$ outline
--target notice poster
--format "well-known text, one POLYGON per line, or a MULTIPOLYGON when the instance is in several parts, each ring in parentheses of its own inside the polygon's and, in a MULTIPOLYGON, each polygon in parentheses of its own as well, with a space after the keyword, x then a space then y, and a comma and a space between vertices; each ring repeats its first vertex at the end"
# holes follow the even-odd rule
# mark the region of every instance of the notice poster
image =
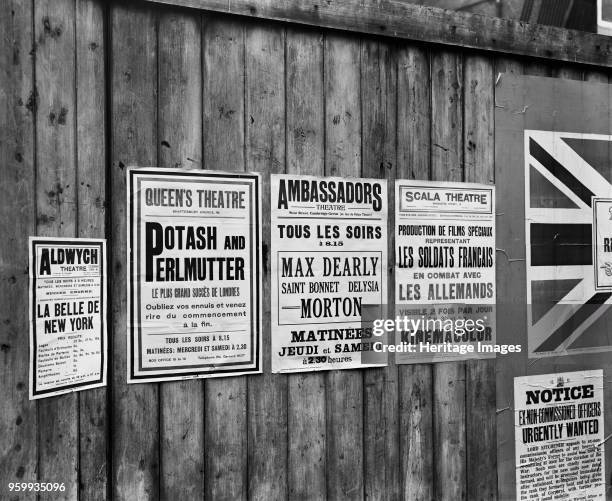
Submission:
POLYGON ((586 501, 605 500, 604 435, 603 370, 574 372, 520 377, 514 379, 516 478, 516 500, 568 499, 586 501))
POLYGON ((367 364, 361 355, 371 353, 374 341, 371 328, 362 326, 362 312, 366 305, 374 307, 381 315, 387 296, 387 180, 313 177, 289 175, 271 175, 271 228, 272 364, 272 372, 294 372, 353 368, 385 364, 374 360, 381 357, 368 357, 367 364))
POLYGON ((128 383, 237 375, 261 372, 260 327, 261 240, 260 233, 260 179, 258 174, 168 170, 153 168, 133 169, 128 170, 128 383))
POLYGON ((30 237, 29 245, 30 311, 30 399, 37 399, 106 385, 107 349, 106 322, 106 240, 89 239, 30 237))
POLYGON ((395 187, 395 232, 396 254, 395 272, 396 322, 396 363, 416 363, 494 357, 496 350, 503 349, 495 345, 495 189, 490 185, 397 180, 395 187))

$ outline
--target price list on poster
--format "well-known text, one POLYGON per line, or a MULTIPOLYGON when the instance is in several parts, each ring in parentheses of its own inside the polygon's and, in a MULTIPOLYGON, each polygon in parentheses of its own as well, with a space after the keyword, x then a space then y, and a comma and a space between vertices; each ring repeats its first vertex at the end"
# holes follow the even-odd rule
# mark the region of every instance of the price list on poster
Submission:
POLYGON ((106 335, 105 312, 106 296, 105 273, 105 241, 88 239, 59 239, 32 237, 30 241, 30 315, 31 321, 30 338, 30 398, 35 399, 104 385, 106 380, 106 335))

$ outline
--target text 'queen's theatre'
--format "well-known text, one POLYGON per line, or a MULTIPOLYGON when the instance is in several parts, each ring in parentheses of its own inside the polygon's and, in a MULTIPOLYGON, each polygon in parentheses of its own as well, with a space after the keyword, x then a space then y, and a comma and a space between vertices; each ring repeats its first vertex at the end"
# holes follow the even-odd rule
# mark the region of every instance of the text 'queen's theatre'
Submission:
POLYGON ((129 349, 128 377, 130 382, 222 376, 261 372, 260 289, 261 285, 260 180, 258 175, 152 169, 131 169, 128 173, 128 207, 129 229, 128 252, 131 279, 128 285, 129 311, 128 345, 129 349))

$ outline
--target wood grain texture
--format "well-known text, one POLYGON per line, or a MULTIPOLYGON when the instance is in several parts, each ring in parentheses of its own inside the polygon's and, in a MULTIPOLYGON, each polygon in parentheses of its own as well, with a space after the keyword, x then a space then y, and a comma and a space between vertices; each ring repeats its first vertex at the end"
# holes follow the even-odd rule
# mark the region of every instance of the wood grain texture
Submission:
POLYGON ((113 4, 110 12, 111 48, 111 110, 112 116, 111 163, 111 250, 112 262, 109 268, 111 275, 109 294, 112 310, 112 354, 109 361, 112 368, 111 408, 112 498, 120 500, 159 500, 159 384, 126 384, 127 362, 126 333, 127 329, 126 284, 128 273, 126 250, 127 219, 126 208, 126 166, 155 166, 157 162, 157 34, 156 30, 157 16, 155 12, 140 6, 113 4))
MULTIPOLYGON (((262 317, 262 346, 263 374, 248 377, 248 463, 249 467, 248 498, 254 500, 287 499, 287 375, 271 374, 270 250, 270 217, 263 216, 262 221, 263 256, 262 317)), ((262 173, 262 184, 261 197, 263 214, 270 215, 270 182, 269 173, 285 172, 285 31, 277 26, 249 25, 246 31, 246 160, 247 170, 262 173)))
POLYGON ((416 364, 399 366, 400 453, 401 487, 402 498, 418 501, 434 500, 434 487, 433 406, 433 370, 430 364, 416 364))
POLYGON ((3 404, 0 420, 0 494, 9 500, 35 499, 35 494, 25 495, 7 492, 9 482, 34 482, 37 478, 37 403, 28 399, 29 374, 28 369, 29 346, 28 285, 28 236, 36 234, 34 123, 36 114, 36 96, 32 58, 30 54, 33 42, 33 3, 16 0, 1 0, 0 37, 0 230, 3 236, 0 240, 0 350, 0 398, 3 404))
POLYGON ((230 2, 219 0, 151 0, 158 2, 225 13, 362 33, 440 44, 563 61, 612 66, 612 54, 609 37, 537 24, 531 24, 495 17, 489 17, 390 0, 379 2, 366 3, 355 0, 340 0, 333 2, 320 2, 312 0, 284 0, 271 3, 264 0, 237 0, 230 2))
MULTIPOLYGON (((466 397, 467 499, 488 500, 497 499, 496 406, 496 366, 494 358, 485 360, 471 360, 466 362, 466 397)), ((485 57, 474 55, 465 56, 464 71, 464 149, 465 181, 494 184, 494 90, 493 63, 485 57)))
MULTIPOLYGON (((389 194, 393 192, 396 170, 397 146, 397 60, 392 45, 372 40, 363 40, 361 48, 361 67, 360 98, 362 105, 362 177, 387 179, 389 194)), ((366 499, 397 499, 400 495, 399 449, 398 444, 399 432, 398 370, 393 360, 389 360, 390 366, 382 368, 364 370, 364 486, 366 499)), ((391 306, 394 296, 394 269, 392 257, 386 265, 388 284, 386 303, 391 306)), ((389 195, 388 228, 394 228, 394 207, 393 196, 389 195)), ((394 245, 393 232, 388 232, 388 256, 394 256, 394 245)))
MULTIPOLYGON (((75 2, 70 0, 35 2, 34 30, 37 46, 35 62, 36 84, 39 91, 39 97, 36 121, 36 184, 37 234, 42 236, 75 237, 77 232, 77 204, 76 131, 75 59, 75 2)), ((40 493, 39 499, 59 499, 72 500, 78 496, 78 397, 76 392, 56 397, 43 399, 38 402, 38 439, 39 443, 38 460, 38 480, 42 482, 61 480, 66 484, 66 490, 60 493, 40 493)))
MULTIPOLYGON (((207 17, 203 18, 203 119, 204 167, 208 169, 234 171, 245 171, 245 156, 244 152, 245 136, 244 112, 245 108, 245 31, 244 24, 234 19, 207 17)), ((206 484, 205 495, 207 499, 231 500, 246 499, 248 490, 247 473, 247 383, 246 376, 206 380, 205 385, 205 474, 206 484)))
MULTIPOLYGON (((319 33, 287 29, 286 41, 286 136, 287 140, 286 161, 286 172, 292 174, 324 175, 324 127, 323 61, 323 36, 319 33)), ((287 416, 288 422, 288 498, 298 500, 327 499, 326 476, 326 406, 325 373, 288 374, 287 416)))
POLYGON ((432 104, 431 115, 431 175, 433 180, 442 181, 463 181, 463 67, 461 54, 441 51, 432 53, 431 70, 432 104))
MULTIPOLYGON (((551 61, 573 55, 561 41, 541 60, 493 59, 491 53, 458 55, 435 46, 394 45, 389 38, 358 41, 341 34, 157 6, 146 2, 106 4, 97 0, 0 1, 0 110, 0 230, 5 238, 0 243, 0 396, 6 404, 0 418, 0 499, 8 482, 61 479, 67 484, 63 499, 168 499, 177 498, 236 499, 496 499, 495 400, 500 428, 508 427, 508 403, 495 396, 496 362, 484 361, 298 374, 271 376, 269 345, 269 172, 388 178, 391 197, 394 178, 493 182, 493 90, 499 73, 509 72, 607 83, 609 70, 551 61), (264 375, 172 383, 126 385, 126 246, 125 167, 136 164, 263 173, 264 297, 264 375), (36 234, 110 238, 110 387, 33 403, 27 400, 27 235, 36 234), (112 45, 105 47, 104 22, 112 45)), ((380 27, 355 20, 360 13, 408 12, 390 1, 361 7, 351 0, 319 6, 320 16, 304 22, 324 26, 331 8, 345 13, 337 28, 378 33, 380 27)), ((507 284, 524 272, 523 249, 500 218, 497 243, 513 261, 498 253, 498 299, 517 294, 507 284)), ((287 3, 237 1, 228 8, 249 16, 279 19, 291 10, 287 3)), ((508 173, 498 183, 499 212, 516 213, 524 202, 504 188, 508 173)), ((524 329, 524 311, 498 312, 498 323, 524 329)), ((533 55, 543 31, 501 23, 522 43, 519 32, 536 37, 533 55)), ((454 36, 448 28, 441 43, 462 43, 468 32, 458 24, 454 36)), ((437 14, 426 9, 420 36, 428 36, 437 14)), ((395 37, 416 31, 415 19, 405 17, 395 37)), ((501 495, 512 471, 497 478, 501 495)), ((291 6, 300 15, 305 0, 291 6)), ((511 426, 499 436, 510 441, 511 426)), ((485 21, 470 21, 476 30, 485 21)))
MULTIPOLYGON (((512 282, 515 275, 525 276, 525 265, 524 260, 525 252, 523 236, 514 232, 511 224, 504 224, 505 214, 513 215, 523 213, 524 197, 513 196, 508 187, 510 183, 506 181, 512 173, 499 168, 501 156, 513 155, 503 143, 496 143, 495 153, 496 171, 496 210, 498 214, 496 237, 498 251, 496 263, 497 293, 497 304, 505 300, 504 308, 497 308, 498 342, 504 342, 502 326, 515 337, 514 332, 525 328, 527 323, 525 305, 513 305, 517 292, 512 282)), ((497 491, 498 499, 506 500, 514 498, 515 474, 514 461, 507 465, 503 452, 504 446, 514 448, 514 415, 513 411, 514 401, 498 389, 496 396, 497 430, 497 462, 499 469, 498 474, 497 491)), ((495 61, 496 85, 496 127, 499 127, 499 113, 511 113, 518 103, 509 103, 499 97, 498 90, 506 84, 505 74, 521 75, 525 70, 524 64, 518 60, 498 57, 495 61)), ((497 378, 511 378, 525 373, 525 367, 507 367, 503 356, 496 361, 497 378)), ((513 121, 523 122, 524 114, 512 113, 513 121)), ((500 137, 503 129, 497 128, 497 133, 500 137)))
POLYGON ((202 167, 202 102, 201 15, 193 12, 164 9, 160 11, 158 25, 158 84, 159 88, 158 109, 159 122, 157 146, 160 166, 171 168, 180 168, 187 169, 202 167))
POLYGON ((360 73, 360 46, 359 41, 332 34, 326 36, 324 61, 325 83, 325 175, 330 176, 359 177, 361 170, 361 132, 360 73))
MULTIPOLYGON (((159 11, 158 30, 158 128, 157 147, 160 167, 175 168, 201 168, 202 150, 202 114, 201 17, 199 13, 165 10, 159 11)), ((201 380, 164 382, 160 387, 160 499, 202 499, 204 494, 204 389, 201 380)))
MULTIPOLYGON (((431 364, 398 365, 400 422, 399 451, 400 456, 401 498, 421 501, 434 499, 434 484, 433 413, 433 370, 431 364)), ((430 176, 431 152, 431 96, 429 55, 427 50, 411 46, 398 48, 398 68, 397 99, 398 105, 397 132, 397 178, 427 180, 430 176)))
MULTIPOLYGON (((465 366, 465 362, 444 362, 435 364, 433 376, 434 400, 433 410, 434 416, 435 498, 439 500, 457 501, 466 499, 466 437, 465 366)), ((432 87, 432 179, 440 181, 463 181, 463 92, 462 55, 452 52, 440 51, 433 54, 431 63, 432 87)))
MULTIPOLYGON (((81 0, 76 3, 76 110, 78 230, 78 237, 105 238, 107 208, 106 199, 106 111, 105 23, 106 9, 96 0, 81 0)), ((79 500, 107 500, 109 484, 108 442, 109 438, 108 401, 108 388, 97 388, 79 393, 79 500)))
MULTIPOLYGON (((360 72, 360 44, 358 40, 327 34, 324 55, 325 85, 325 174, 329 176, 359 177, 361 172, 361 115, 359 82, 360 72)), ((361 370, 335 370, 326 373, 327 484, 328 497, 335 500, 352 499, 362 499, 364 494, 363 464, 363 375, 361 370)))
POLYGON ((429 52, 423 48, 412 46, 398 47, 397 90, 398 94, 397 101, 397 158, 398 166, 397 177, 403 179, 418 179, 425 180, 429 179, 431 168, 431 97, 429 52))

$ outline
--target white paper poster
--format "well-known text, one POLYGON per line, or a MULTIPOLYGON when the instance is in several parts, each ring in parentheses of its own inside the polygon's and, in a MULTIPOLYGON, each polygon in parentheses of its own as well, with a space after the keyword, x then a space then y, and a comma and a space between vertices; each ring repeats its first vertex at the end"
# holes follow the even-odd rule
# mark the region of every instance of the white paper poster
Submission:
POLYGON ((492 185, 404 180, 395 180, 395 288, 397 331, 396 346, 406 348, 396 352, 396 363, 415 363, 495 357, 495 309, 496 294, 495 271, 495 189, 492 185))
POLYGON ((261 372, 260 311, 261 260, 260 211, 260 179, 258 174, 131 168, 128 172, 128 257, 129 269, 128 292, 128 383, 237 375, 261 372))
POLYGON ((354 368, 380 364, 362 360, 362 353, 371 352, 374 341, 371 328, 362 326, 362 308, 366 305, 385 305, 387 298, 387 180, 313 177, 292 175, 271 175, 271 228, 272 364, 272 372, 291 372, 354 368))
POLYGON ((106 240, 91 239, 30 237, 29 245, 30 309, 30 399, 37 399, 106 385, 107 369, 106 300, 106 240))
POLYGON ((514 379, 515 429, 516 479, 516 500, 521 501, 526 500, 567 499, 589 501, 605 499, 603 373, 602 369, 565 373, 519 377, 514 379))

